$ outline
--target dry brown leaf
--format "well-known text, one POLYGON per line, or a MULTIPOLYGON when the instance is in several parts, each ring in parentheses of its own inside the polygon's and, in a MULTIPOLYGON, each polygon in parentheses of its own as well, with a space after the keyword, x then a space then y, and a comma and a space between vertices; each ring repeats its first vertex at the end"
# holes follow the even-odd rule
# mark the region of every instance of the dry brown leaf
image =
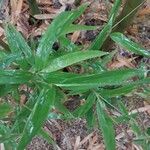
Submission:
POLYGON ((77 136, 76 139, 74 146, 74 150, 78 150, 80 146, 80 140, 81 140, 80 136, 77 136))
POLYGON ((22 94, 20 97, 20 104, 21 106, 25 104, 27 99, 25 98, 27 98, 25 94, 22 94))
POLYGON ((59 0, 59 1, 62 5, 71 4, 72 5, 73 4, 75 0, 59 0))
POLYGON ((134 68, 135 67, 132 63, 132 61, 136 58, 126 58, 122 56, 118 55, 116 59, 117 60, 114 60, 107 65, 108 69, 116 69, 124 67, 130 68, 134 68))
POLYGON ((29 17, 28 15, 21 13, 19 18, 17 22, 17 28, 19 32, 20 30, 27 39, 30 35, 30 32, 31 28, 28 21, 29 17))
POLYGON ((147 106, 143 107, 133 110, 130 112, 129 111, 129 115, 138 113, 142 112, 146 112, 150 111, 150 105, 145 105, 147 106))
MULTIPOLYGON (((150 106, 150 103, 146 102, 148 101, 144 101, 144 106, 147 107, 145 106, 150 106)), ((150 109, 146 111, 148 112, 147 113, 150 115, 150 109)))
POLYGON ((80 31, 77 31, 73 33, 71 37, 71 40, 74 44, 76 42, 80 35, 80 31))
POLYGON ((11 22, 15 24, 16 24, 19 18, 20 18, 20 14, 22 9, 23 4, 23 0, 12 0, 11 3, 11 22))
POLYGON ((132 25, 134 26, 130 26, 127 30, 127 32, 131 35, 137 36, 135 35, 137 35, 139 31, 138 30, 138 26, 136 25, 132 25))
MULTIPOLYGON (((71 37, 71 41, 75 43, 79 37, 80 36, 80 32, 82 31, 77 31, 73 33, 71 37)), ((83 20, 82 18, 78 24, 80 24, 84 21, 83 20)))
POLYGON ((133 150, 143 150, 142 147, 138 145, 138 146, 134 144, 132 144, 133 146, 133 150))
POLYGON ((150 7, 147 7, 138 11, 138 15, 139 17, 142 16, 146 15, 150 15, 150 7))
POLYGON ((87 142, 87 141, 91 139, 91 138, 95 133, 96 132, 92 132, 92 133, 85 137, 80 143, 80 145, 82 145, 87 142))
POLYGON ((53 19, 54 18, 58 15, 56 14, 37 14, 39 15, 34 15, 35 18, 39 20, 53 19))
POLYGON ((101 142, 101 144, 95 146, 88 150, 104 150, 104 146, 101 142))
POLYGON ((52 1, 50 0, 37 0, 38 3, 42 5, 46 5, 49 4, 47 5, 52 5, 52 1))
POLYGON ((14 23, 15 23, 16 16, 15 13, 17 6, 17 0, 12 0, 10 1, 11 11, 11 22, 14 23))
POLYGON ((4 144, 2 142, 0 145, 0 150, 5 150, 4 144))
POLYGON ((4 29, 0 27, 0 39, 1 37, 4 33, 4 29))

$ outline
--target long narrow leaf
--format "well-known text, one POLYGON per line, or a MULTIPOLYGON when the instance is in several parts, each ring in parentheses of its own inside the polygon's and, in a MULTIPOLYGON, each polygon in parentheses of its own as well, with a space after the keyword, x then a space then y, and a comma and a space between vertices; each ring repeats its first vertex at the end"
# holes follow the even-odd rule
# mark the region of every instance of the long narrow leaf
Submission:
POLYGON ((108 53, 97 51, 79 51, 75 52, 71 52, 56 58, 51 61, 50 60, 49 66, 41 71, 42 72, 51 72, 56 71, 71 65, 81 61, 86 60, 92 58, 99 57, 107 54, 108 53))
POLYGON ((25 58, 32 64, 31 58, 32 56, 32 52, 30 48, 23 37, 22 36, 15 28, 13 25, 9 24, 7 24, 5 28, 6 35, 9 45, 10 48, 13 53, 20 52, 25 55, 25 58))
POLYGON ((42 77, 45 82, 51 84, 61 83, 67 79, 76 77, 80 77, 82 75, 77 74, 64 72, 58 71, 59 72, 45 73, 40 73, 40 77, 42 77))
POLYGON ((23 60, 25 60, 24 57, 23 57, 21 52, 17 53, 13 53, 5 55, 0 61, 0 69, 5 68, 9 66, 14 62, 18 61, 18 62, 22 61, 21 64, 25 63, 24 64, 24 66, 27 66, 26 62, 23 60))
POLYGON ((96 106, 96 110, 99 124, 101 130, 103 135, 104 141, 106 148, 106 150, 115 150, 115 132, 113 126, 112 120, 109 118, 104 109, 105 109, 103 102, 98 101, 96 106))
POLYGON ((62 49, 63 49, 68 52, 76 51, 80 50, 79 46, 76 45, 72 42, 65 36, 60 36, 58 39, 62 49))
POLYGON ((54 43, 62 34, 64 30, 68 28, 69 25, 73 23, 73 21, 74 21, 83 13, 87 6, 87 4, 85 4, 81 6, 76 10, 67 12, 64 12, 57 16, 56 18, 50 25, 46 31, 44 35, 41 40, 37 49, 36 58, 36 68, 39 70, 44 67, 45 67, 45 63, 46 63, 49 57, 49 55, 53 53, 53 51, 52 47, 54 43))
POLYGON ((82 105, 76 109, 73 113, 75 116, 80 117, 84 115, 91 109, 95 102, 96 98, 94 94, 92 93, 87 97, 87 101, 86 99, 85 104, 82 105))
POLYGON ((113 15, 114 21, 119 11, 119 9, 121 6, 122 0, 115 0, 115 1, 111 10, 109 14, 109 18, 111 18, 113 15))
POLYGON ((105 97, 109 97, 107 98, 112 97, 114 97, 128 94, 129 93, 136 89, 140 86, 146 84, 150 84, 150 79, 148 78, 145 79, 133 82, 129 84, 126 84, 121 87, 120 87, 113 89, 103 89, 99 90, 99 94, 105 97))
POLYGON ((108 85, 108 86, 113 85, 117 85, 125 83, 125 80, 130 79, 132 77, 136 76, 140 76, 141 74, 140 70, 136 69, 123 69, 121 70, 105 71, 101 73, 88 75, 83 75, 79 77, 71 78, 67 80, 66 80, 60 84, 56 84, 56 85, 64 87, 82 87, 88 89, 92 88, 93 87, 100 87, 108 85))
POLYGON ((44 88, 41 92, 33 109, 29 117, 25 127, 21 138, 18 145, 18 150, 23 150, 26 146, 37 133, 38 135, 38 132, 42 126, 48 115, 49 111, 52 106, 53 102, 55 98, 55 91, 52 86, 51 88, 47 89, 48 88, 44 88))
POLYGON ((0 119, 3 117, 5 117, 13 110, 11 105, 4 103, 0 103, 0 119))
POLYGON ((122 47, 136 54, 142 55, 146 57, 150 58, 150 51, 143 48, 138 44, 132 41, 126 37, 121 33, 117 32, 119 33, 115 32, 117 33, 112 33, 111 35, 111 39, 121 46, 122 47))
POLYGON ((33 80, 33 77, 31 73, 23 71, 11 70, 0 70, 0 84, 20 84, 29 82, 32 78, 33 80))
POLYGON ((111 32, 112 27, 113 23, 113 16, 112 16, 109 21, 104 27, 103 29, 92 43, 90 47, 87 49, 92 50, 97 50, 101 48, 104 42, 107 38, 111 32))
POLYGON ((65 29, 62 34, 66 34, 76 32, 74 31, 79 31, 90 30, 94 30, 98 28, 95 26, 79 25, 70 24, 72 25, 68 26, 69 27, 65 29))

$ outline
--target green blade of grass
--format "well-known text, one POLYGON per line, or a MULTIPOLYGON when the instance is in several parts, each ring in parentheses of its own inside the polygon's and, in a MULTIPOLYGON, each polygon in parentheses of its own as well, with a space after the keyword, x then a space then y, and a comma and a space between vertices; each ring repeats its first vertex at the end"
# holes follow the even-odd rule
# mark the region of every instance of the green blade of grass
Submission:
POLYGON ((42 77, 44 81, 50 84, 62 83, 63 81, 67 79, 76 77, 80 77, 80 75, 78 74, 70 73, 59 71, 58 72, 46 73, 40 73, 40 77, 42 77))
POLYGON ((5 84, 7 85, 0 85, 0 97, 4 96, 9 93, 13 91, 13 90, 17 88, 17 86, 15 85, 9 85, 5 84))
POLYGON ((108 54, 108 53, 97 51, 79 51, 75 52, 72 52, 65 54, 50 61, 50 62, 47 68, 44 69, 40 72, 51 72, 59 70, 71 65, 79 62, 85 60, 92 58, 98 57, 108 54))
POLYGON ((22 135, 22 136, 19 142, 17 150, 21 150, 25 149, 26 146, 37 133, 38 135, 38 132, 42 126, 48 115, 49 111, 53 104, 55 97, 55 91, 53 87, 49 87, 49 88, 46 87, 42 89, 40 94, 29 117, 28 118, 28 119, 23 132, 22 135))
POLYGON ((148 50, 146 50, 140 46, 140 45, 132 41, 123 35, 122 33, 116 32, 117 33, 112 33, 111 35, 111 39, 117 43, 117 44, 126 49, 136 54, 142 55, 146 57, 150 58, 150 51, 148 50))
POLYGON ((105 41, 106 41, 112 30, 113 24, 116 18, 118 12, 121 5, 122 0, 115 0, 114 4, 110 12, 109 19, 108 23, 105 25, 103 29, 92 43, 90 47, 88 48, 93 50, 96 49, 94 50, 100 49, 103 45, 105 41))
POLYGON ((84 25, 80 25, 76 24, 78 25, 70 24, 72 25, 68 26, 69 27, 65 29, 62 34, 66 34, 76 32, 74 31, 78 31, 91 30, 95 30, 98 28, 95 26, 90 26, 84 25))
POLYGON ((25 66, 27 66, 26 62, 24 58, 25 57, 23 57, 21 52, 18 53, 14 52, 16 53, 7 54, 4 56, 3 57, 0 61, 0 69, 8 67, 14 62, 17 62, 15 61, 19 62, 25 66))
POLYGON ((91 108, 94 104, 96 99, 95 95, 92 93, 90 95, 89 93, 89 97, 88 95, 86 102, 85 100, 85 104, 82 105, 76 109, 73 113, 76 117, 80 117, 86 114, 91 108))
POLYGON ((135 86, 136 85, 127 85, 119 88, 113 89, 112 90, 108 89, 102 90, 98 93, 101 93, 99 94, 105 97, 114 97, 122 95, 125 95, 129 93, 134 90, 135 86))
POLYGON ((20 52, 25 55, 25 57, 30 64, 33 64, 31 57, 32 57, 32 52, 30 48, 23 37, 22 36, 15 28, 14 26, 10 24, 6 24, 5 29, 5 31, 8 43, 10 48, 12 52, 13 53, 20 52))
POLYGON ((21 84, 29 82, 32 78, 33 80, 33 77, 31 73, 23 71, 11 70, 1 70, 0 68, 0 84, 21 84))
POLYGON ((53 139, 45 130, 41 129, 39 131, 39 135, 43 137, 48 143, 53 145, 54 149, 58 149, 59 148, 55 141, 53 139))
POLYGON ((62 49, 65 49, 65 51, 70 52, 74 51, 78 51, 80 49, 79 46, 76 45, 72 42, 65 36, 60 36, 58 39, 62 49))
POLYGON ((81 6, 76 10, 70 11, 68 12, 64 12, 57 16, 54 20, 50 25, 43 36, 41 40, 37 49, 36 56, 36 66, 37 70, 39 70, 45 67, 46 62, 47 63, 49 56, 49 55, 53 53, 53 51, 52 47, 54 43, 62 34, 66 30, 70 24, 74 21, 83 13, 87 6, 87 4, 85 4, 81 6))
POLYGON ((150 78, 147 78, 139 80, 129 83, 127 83, 123 85, 120 87, 119 87, 112 89, 103 89, 99 90, 99 94, 105 97, 113 97, 118 96, 125 95, 131 92, 139 87, 143 85, 150 84, 150 78))
POLYGON ((104 42, 107 38, 111 32, 113 23, 113 16, 112 16, 107 24, 105 25, 103 29, 92 43, 88 49, 91 50, 97 50, 101 48, 104 42))
POLYGON ((98 101, 96 105, 96 109, 98 120, 99 125, 102 132, 104 141, 106 148, 106 150, 116 150, 115 145, 115 132, 114 130, 112 121, 108 115, 109 114, 106 114, 104 105, 102 101, 98 101))
POLYGON ((109 14, 109 18, 111 18, 113 15, 114 20, 115 20, 121 6, 122 0, 115 0, 115 1, 111 10, 109 14))
POLYGON ((67 101, 67 98, 65 94, 62 92, 64 91, 62 91, 58 88, 57 87, 56 93, 55 102, 54 103, 56 110, 60 110, 58 111, 60 112, 66 117, 71 117, 69 118, 73 117, 73 116, 69 110, 67 109, 63 103, 66 99, 67 101))
POLYGON ((145 84, 150 84, 150 80, 149 78, 145 78, 147 79, 144 79, 130 83, 131 84, 126 84, 121 87, 120 87, 113 89, 103 89, 99 90, 99 94, 105 97, 108 97, 109 98, 118 96, 125 95, 131 92, 136 89, 140 86, 144 85, 145 84))
POLYGON ((0 136, 1 134, 0 139, 0 143, 3 143, 4 144, 4 148, 7 150, 14 149, 12 150, 16 149, 16 144, 17 146, 15 139, 17 138, 17 134, 11 133, 11 129, 7 126, 9 125, 4 125, 2 122, 0 125, 0 136))
POLYGON ((7 116, 13 109, 12 110, 12 106, 6 103, 0 103, 0 119, 7 116))
POLYGON ((55 84, 58 86, 72 88, 76 87, 77 88, 84 87, 82 88, 88 89, 96 87, 101 87, 106 86, 117 85, 125 83, 125 80, 129 79, 135 76, 140 76, 141 74, 141 70, 135 69, 123 69, 121 70, 105 71, 101 73, 87 75, 83 75, 81 76, 68 79, 67 79, 60 84, 55 84))
POLYGON ((0 49, 0 60, 6 57, 7 55, 8 54, 4 52, 4 51, 0 49))

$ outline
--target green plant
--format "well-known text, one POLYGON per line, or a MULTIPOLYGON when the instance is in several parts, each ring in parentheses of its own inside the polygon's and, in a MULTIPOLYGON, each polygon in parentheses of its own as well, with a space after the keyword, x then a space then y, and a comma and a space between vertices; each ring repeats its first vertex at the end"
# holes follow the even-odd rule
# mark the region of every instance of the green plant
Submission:
POLYGON ((39 11, 38 5, 36 0, 28 0, 28 4, 30 9, 31 15, 33 15, 33 16, 37 14, 40 14, 40 9, 39 11))
MULTIPOLYGON (((138 10, 146 1, 144 0, 126 0, 124 6, 123 4, 123 8, 119 15, 118 14, 119 11, 118 11, 121 5, 122 1, 123 0, 116 0, 114 4, 114 6, 110 13, 110 17, 109 15, 110 18, 112 14, 115 14, 116 19, 114 19, 112 32, 119 32, 123 33, 126 29, 132 22, 138 10)), ((105 51, 107 50, 108 52, 111 47, 113 43, 113 41, 108 37, 103 44, 103 47, 102 47, 105 51)))
MULTIPOLYGON (((76 25, 72 23, 83 13, 87 6, 87 4, 81 6, 76 10, 61 13, 49 26, 38 45, 37 49, 31 49, 20 33, 10 24, 6 24, 5 27, 6 36, 11 52, 0 51, 0 94, 1 98, 0 109, 0 143, 4 143, 5 149, 12 149, 23 150, 30 142, 35 135, 39 135, 46 139, 50 143, 57 147, 56 143, 51 138, 42 127, 44 123, 47 119, 56 118, 69 120, 79 117, 83 117, 87 119, 89 127, 99 126, 103 134, 105 145, 107 150, 115 150, 115 134, 113 125, 121 120, 127 121, 131 120, 131 115, 123 109, 123 104, 119 106, 121 113, 121 115, 119 119, 112 116, 105 110, 109 109, 117 109, 111 102, 111 98, 118 97, 129 93, 136 89, 139 86, 150 83, 150 80, 147 76, 147 70, 142 68, 130 69, 124 69, 108 71, 106 65, 111 59, 114 54, 100 51, 99 48, 109 35, 112 28, 112 24, 115 14, 112 13, 110 19, 96 39, 87 49, 81 48, 73 43, 67 38, 66 34, 79 30, 92 30, 98 28, 92 26, 76 25), (77 95, 85 98, 86 102, 71 113, 63 104, 64 100, 70 95, 77 95), (86 68, 88 71, 83 74, 77 74, 63 71, 63 69, 71 65, 76 65, 77 63, 86 68), (21 103, 20 100, 21 93, 20 89, 23 85, 27 87, 26 95, 27 101, 21 103), (52 47, 57 40, 60 44, 60 47, 56 52, 52 47), (52 109, 60 110, 60 113, 53 113, 52 109), (88 66, 92 66, 92 72, 88 67, 88 66), (137 77, 137 79, 133 81, 132 77, 137 77), (8 95, 12 98, 7 99, 6 95, 8 95), (85 64, 80 63, 84 60, 85 64), (98 58, 94 60, 93 58, 98 58)), ((111 33, 111 38, 122 46, 133 52, 149 57, 150 55, 147 51, 142 49, 134 43, 128 40, 120 33, 111 33), (122 43, 123 39, 128 42, 122 43)))

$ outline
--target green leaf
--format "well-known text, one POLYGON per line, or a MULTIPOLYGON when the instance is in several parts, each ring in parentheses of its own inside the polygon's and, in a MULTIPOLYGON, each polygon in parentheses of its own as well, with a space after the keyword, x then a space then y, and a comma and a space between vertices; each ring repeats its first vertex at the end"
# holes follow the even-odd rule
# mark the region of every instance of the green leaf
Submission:
POLYGON ((62 90, 61 92, 61 90, 57 88, 56 92, 55 103, 54 101, 54 106, 56 109, 57 110, 66 117, 71 117, 72 119, 73 116, 69 110, 65 107, 63 103, 67 98, 65 94, 64 94, 62 90))
POLYGON ((97 119, 94 111, 92 107, 91 109, 88 109, 90 110, 86 113, 85 118, 86 116, 87 126, 89 130, 94 129, 95 125, 96 125, 96 121, 97 119))
POLYGON ((23 58, 22 53, 18 52, 20 53, 14 53, 8 54, 0 60, 0 69, 5 68, 11 65, 12 63, 17 61, 18 62, 22 61, 21 64, 23 64, 23 62, 25 67, 26 65, 27 67, 26 62, 24 63, 22 60, 24 60, 24 56, 23 58))
POLYGON ((44 87, 41 91, 36 103, 29 117, 28 118, 27 122, 24 129, 23 133, 18 145, 18 150, 22 150, 25 149, 26 146, 31 140, 38 132, 42 126, 48 115, 50 108, 51 108, 55 98, 55 91, 53 87, 44 87))
POLYGON ((42 73, 38 74, 40 75, 40 79, 42 77, 44 81, 50 84, 54 84, 61 83, 65 80, 70 78, 79 77, 81 76, 78 74, 70 73, 59 71, 57 72, 46 73, 42 73))
POLYGON ((31 73, 23 71, 11 70, 1 70, 0 68, 0 84, 21 84, 29 82, 33 77, 31 73))
POLYGON ((79 46, 76 45, 72 42, 65 36, 60 36, 58 39, 60 43, 62 49, 63 49, 68 52, 76 51, 80 50, 79 46))
POLYGON ((39 134, 50 144, 52 144, 54 149, 60 149, 58 145, 56 143, 48 133, 42 129, 39 131, 39 134))
POLYGON ((89 97, 88 95, 86 102, 85 100, 85 104, 82 105, 76 109, 73 113, 75 116, 80 117, 86 114, 91 108, 94 104, 95 102, 96 97, 95 96, 92 92, 90 95, 89 93, 89 97))
POLYGON ((107 66, 107 65, 113 58, 116 53, 115 49, 114 51, 110 52, 109 55, 104 56, 100 63, 102 67, 106 69, 106 71, 108 67, 107 66))
POLYGON ((18 87, 14 85, 10 85, 6 84, 7 85, 0 85, 0 97, 4 96, 8 93, 13 91, 13 90, 17 88, 18 87))
POLYGON ((6 117, 13 109, 12 108, 9 104, 4 103, 0 103, 0 118, 6 117))
POLYGON ((2 59, 8 54, 4 52, 5 51, 0 50, 0 60, 1 62, 1 58, 2 59))
POLYGON ((35 91, 29 96, 28 100, 25 105, 24 105, 20 108, 18 113, 16 115, 14 121, 15 119, 15 122, 12 128, 16 131, 20 133, 21 135, 23 131, 26 124, 28 118, 32 111, 37 100, 39 96, 37 91, 35 91))
POLYGON ((123 35, 122 33, 116 32, 117 33, 112 33, 111 35, 111 39, 117 43, 117 44, 126 49, 136 54, 142 55, 146 57, 150 58, 150 51, 148 50, 146 50, 140 46, 140 45, 132 41, 123 35))
POLYGON ((78 31, 91 30, 95 30, 98 28, 95 26, 90 26, 84 25, 80 25, 76 24, 78 25, 70 24, 72 25, 68 26, 69 27, 65 29, 62 34, 66 34, 76 32, 74 31, 78 31))
POLYGON ((81 87, 86 89, 90 89, 96 87, 110 86, 115 85, 119 85, 125 83, 125 79, 126 80, 130 78, 135 76, 139 76, 141 75, 141 71, 137 69, 123 69, 121 70, 105 71, 101 73, 86 75, 82 75, 78 77, 71 78, 67 80, 66 80, 60 84, 56 84, 57 86, 73 88, 77 88, 81 87))
POLYGON ((131 92, 135 89, 136 89, 140 86, 146 84, 150 84, 150 79, 148 78, 142 80, 131 82, 133 83, 127 84, 123 84, 123 86, 117 88, 111 89, 102 89, 98 91, 100 95, 101 95, 108 98, 114 97, 118 96, 125 95, 131 92))
POLYGON ((11 133, 11 129, 7 126, 6 126, 1 123, 0 126, 0 143, 3 143, 5 148, 5 150, 15 150, 16 149, 16 145, 17 145, 15 141, 15 139, 16 139, 18 135, 16 134, 11 133))
POLYGON ((135 87, 135 85, 125 85, 125 86, 118 88, 110 90, 111 89, 106 89, 102 90, 98 93, 100 93, 100 95, 107 97, 114 97, 127 94, 131 92, 135 87))
POLYGON ((106 52, 94 51, 79 51, 75 52, 71 52, 58 57, 50 61, 48 67, 47 67, 40 72, 51 72, 59 70, 71 65, 79 62, 85 60, 92 58, 99 57, 107 54, 106 52))
POLYGON ((100 32, 96 38, 92 43, 88 49, 91 50, 97 50, 101 48, 104 42, 107 38, 111 32, 112 27, 113 23, 113 17, 111 17, 109 21, 104 27, 102 31, 100 32))
POLYGON ((53 144, 53 146, 57 144, 53 141, 52 137, 44 130, 42 129, 39 130, 39 135, 43 137, 49 144, 53 144))
POLYGON ((114 21, 118 13, 122 3, 122 0, 115 0, 112 8, 109 14, 109 18, 111 18, 113 15, 114 21))
POLYGON ((107 113, 106 115, 105 108, 105 107, 102 101, 98 101, 96 105, 96 109, 99 125, 103 135, 104 141, 106 148, 106 150, 113 150, 117 149, 115 147, 115 132, 113 126, 112 120, 109 117, 107 113))
POLYGON ((31 57, 32 57, 32 52, 30 48, 23 37, 22 36, 15 28, 14 26, 10 24, 6 24, 5 29, 5 31, 8 43, 10 48, 12 52, 12 53, 21 52, 25 57, 30 64, 33 64, 31 57))
POLYGON ((71 24, 83 13, 87 6, 87 4, 84 4, 77 9, 72 11, 64 12, 60 14, 55 18, 46 31, 41 40, 37 49, 36 58, 36 68, 39 70, 45 67, 46 62, 47 63, 49 56, 49 55, 53 53, 53 51, 52 47, 55 41, 61 36, 65 29, 67 29, 70 24, 71 24))

